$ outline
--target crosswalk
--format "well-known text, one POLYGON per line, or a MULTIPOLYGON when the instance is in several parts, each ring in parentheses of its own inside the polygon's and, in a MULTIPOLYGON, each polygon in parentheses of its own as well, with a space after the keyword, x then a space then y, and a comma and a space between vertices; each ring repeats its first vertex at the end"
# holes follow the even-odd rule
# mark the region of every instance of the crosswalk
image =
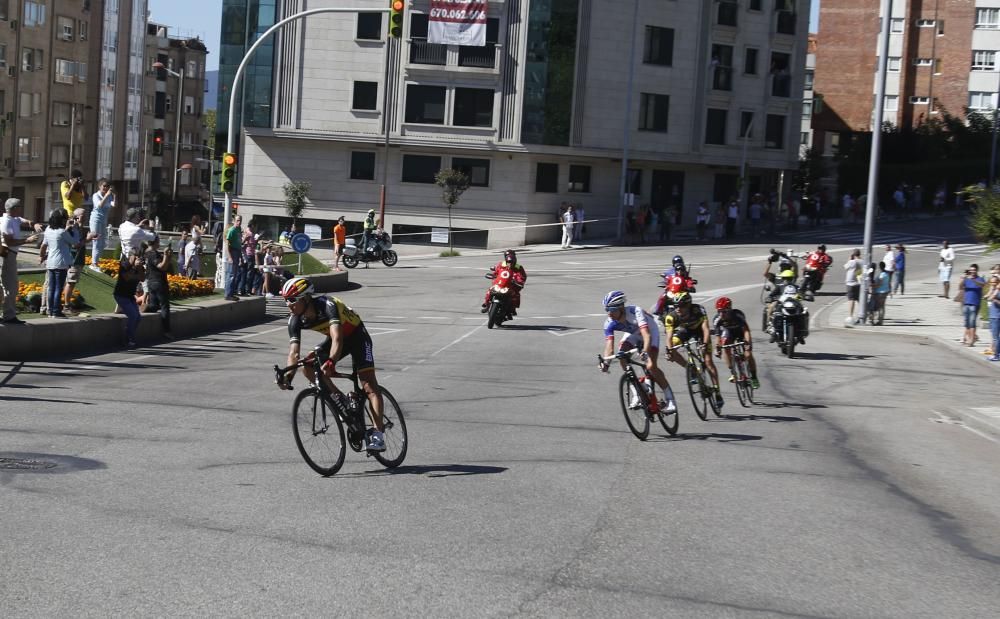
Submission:
MULTIPOLYGON (((838 230, 834 229, 825 231, 811 230, 788 234, 781 237, 783 242, 796 241, 801 240, 809 243, 822 242, 828 245, 855 245, 860 247, 864 241, 864 235, 862 231, 849 229, 838 230)), ((889 244, 894 246, 899 243, 903 244, 908 250, 932 251, 936 252, 940 250, 942 239, 924 234, 900 233, 886 231, 873 234, 873 246, 877 247, 889 244)), ((988 245, 972 243, 952 243, 951 246, 957 254, 972 255, 978 256, 988 253, 988 245)))

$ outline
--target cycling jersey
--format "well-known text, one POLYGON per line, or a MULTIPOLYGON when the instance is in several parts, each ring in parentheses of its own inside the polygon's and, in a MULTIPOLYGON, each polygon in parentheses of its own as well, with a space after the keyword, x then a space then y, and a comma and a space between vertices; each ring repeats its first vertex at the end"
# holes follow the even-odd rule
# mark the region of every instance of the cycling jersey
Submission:
POLYGON ((624 313, 620 320, 615 320, 609 316, 606 320, 604 326, 604 332, 606 339, 613 339, 616 331, 627 333, 621 344, 624 349, 626 342, 634 346, 641 347, 643 343, 641 329, 647 329, 650 336, 651 347, 659 347, 659 331, 652 316, 638 306, 632 305, 623 306, 624 313))
POLYGON ((366 332, 361 318, 353 310, 336 297, 317 296, 310 300, 315 311, 315 320, 308 320, 305 312, 297 316, 293 314, 289 316, 288 331, 291 342, 299 342, 302 328, 310 329, 329 337, 330 326, 340 324, 342 339, 348 340, 357 333, 366 332))
POLYGON ((723 344, 730 344, 737 341, 745 341, 744 336, 745 330, 750 330, 744 313, 740 310, 733 309, 729 311, 729 316, 724 318, 721 312, 714 317, 712 331, 721 338, 723 344))
POLYGON ((681 317, 676 308, 667 314, 663 321, 668 329, 680 330, 683 329, 690 331, 699 330, 703 323, 707 321, 707 315, 703 307, 698 304, 692 304, 687 317, 681 317))

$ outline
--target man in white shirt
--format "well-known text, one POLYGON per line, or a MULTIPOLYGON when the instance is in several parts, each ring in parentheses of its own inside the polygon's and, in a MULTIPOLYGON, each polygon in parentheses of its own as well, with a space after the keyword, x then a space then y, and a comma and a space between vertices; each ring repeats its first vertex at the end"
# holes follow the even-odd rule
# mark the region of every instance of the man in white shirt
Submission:
POLYGON ((148 219, 144 220, 141 219, 141 210, 134 208, 130 208, 126 213, 126 220, 120 225, 119 230, 122 254, 122 259, 127 258, 131 251, 140 252, 142 242, 149 242, 156 238, 156 234, 152 229, 148 219))
POLYGON ((848 318, 853 319, 856 324, 861 320, 854 317, 855 305, 858 300, 860 295, 860 277, 863 271, 863 263, 860 249, 854 249, 849 260, 844 264, 845 274, 845 283, 849 307, 848 318))
POLYGON ((41 232, 43 226, 20 217, 22 206, 21 199, 11 198, 5 201, 3 216, 0 216, 0 271, 0 302, 2 302, 2 318, 0 324, 7 325, 20 325, 25 323, 16 317, 16 300, 18 292, 18 277, 17 258, 19 247, 24 244, 34 242, 38 234, 33 234, 22 240, 21 235, 21 230, 26 228, 41 232))
POLYGON ((939 255, 939 278, 943 285, 943 298, 949 298, 950 288, 950 278, 952 273, 953 263, 955 259, 955 252, 949 245, 949 241, 945 240, 942 243, 942 248, 939 255))
POLYGON ((884 271, 889 275, 891 281, 895 267, 895 257, 891 245, 885 245, 885 253, 881 261, 885 263, 884 271))
POLYGON ((568 205, 562 217, 564 226, 562 240, 562 248, 569 248, 572 241, 574 223, 574 210, 573 205, 568 205))

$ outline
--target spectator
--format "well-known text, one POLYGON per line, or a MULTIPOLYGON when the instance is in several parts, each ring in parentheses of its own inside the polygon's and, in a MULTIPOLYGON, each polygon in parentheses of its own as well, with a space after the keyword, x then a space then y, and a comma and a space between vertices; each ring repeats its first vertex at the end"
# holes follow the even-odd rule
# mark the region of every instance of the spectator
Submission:
MULTIPOLYGON (((344 270, 340 268, 340 262, 346 243, 346 237, 345 216, 340 216, 337 221, 337 225, 333 229, 334 251, 334 268, 337 272, 344 270)), ((266 280, 265 285, 266 288, 266 280)))
POLYGON ((173 272, 172 261, 172 251, 169 245, 161 252, 160 247, 160 240, 157 235, 150 243, 144 255, 144 266, 146 271, 147 293, 147 302, 152 301, 159 311, 164 338, 173 339, 170 326, 170 316, 169 285, 167 276, 173 272))
POLYGON ((119 307, 126 316, 126 325, 125 330, 126 344, 130 349, 136 346, 135 336, 137 327, 141 317, 140 310, 136 300, 136 294, 139 283, 145 278, 145 271, 142 260, 137 253, 130 253, 122 258, 117 281, 112 295, 119 307))
POLYGON ((262 270, 263 276, 263 291, 266 298, 273 298, 276 294, 272 291, 276 290, 280 292, 280 286, 277 282, 277 274, 279 263, 277 257, 277 249, 272 243, 266 246, 262 270))
MULTIPOLYGON (((872 288, 873 292, 869 312, 873 313, 884 308, 885 302, 891 290, 891 276, 887 270, 884 262, 878 263, 878 273, 874 277, 872 283, 872 288)), ((881 317, 876 324, 881 325, 884 323, 881 317)))
POLYGON ((752 237, 754 240, 758 236, 762 213, 762 206, 763 196, 758 193, 753 196, 749 209, 749 217, 752 237))
POLYGON ((126 220, 119 226, 119 233, 121 248, 121 255, 122 261, 133 252, 139 254, 142 243, 148 243, 156 236, 151 223, 148 219, 143 219, 141 210, 133 207, 126 210, 126 220))
POLYGON ((843 212, 842 216, 845 223, 853 224, 854 222, 855 202, 849 191, 843 195, 842 202, 842 206, 843 212))
POLYGON ((941 213, 945 207, 946 199, 946 191, 944 185, 940 185, 934 195, 933 202, 933 213, 936 215, 941 213))
POLYGON ((630 207, 625 216, 626 242, 627 245, 631 245, 635 244, 636 232, 636 228, 635 213, 630 207))
POLYGON ((649 213, 647 205, 641 205, 636 214, 636 224, 639 240, 639 244, 646 244, 646 230, 648 223, 648 215, 649 213))
POLYGON ((733 198, 728 204, 726 216, 726 238, 731 240, 735 235, 735 230, 739 215, 739 206, 737 201, 733 198))
POLYGON ((713 239, 722 239, 724 236, 724 230, 727 217, 727 208, 725 203, 720 202, 715 214, 713 226, 713 239))
POLYGON ((706 232, 710 219, 710 212, 705 201, 699 202, 696 218, 697 234, 697 241, 704 241, 706 238, 706 232))
POLYGON ((197 229, 200 236, 204 236, 206 234, 207 230, 201 219, 199 215, 195 214, 191 218, 189 226, 189 230, 192 236, 197 229))
POLYGON ((978 275, 978 264, 973 264, 966 270, 961 283, 962 297, 965 332, 962 341, 963 345, 972 347, 978 339, 976 332, 976 323, 982 299, 985 280, 978 275))
POLYGON ((225 232, 224 255, 225 300, 238 301, 237 286, 239 279, 239 267, 242 250, 242 238, 241 234, 242 216, 237 214, 233 221, 233 225, 225 232))
POLYGON ((21 218, 22 204, 21 200, 16 198, 8 198, 4 206, 4 213, 0 218, 0 301, 2 301, 2 318, 0 324, 7 325, 21 325, 26 323, 16 317, 16 301, 18 293, 18 278, 17 255, 21 245, 34 242, 43 228, 40 224, 21 218), (33 229, 36 233, 21 239, 21 231, 26 228, 33 229))
POLYGON ((89 220, 90 233, 92 237, 91 269, 100 272, 99 264, 102 254, 107 245, 106 229, 109 215, 115 204, 115 193, 113 188, 107 180, 103 178, 98 182, 99 190, 92 197, 93 206, 89 220))
POLYGON ((241 248, 238 286, 235 288, 240 296, 250 296, 252 292, 255 275, 255 259, 257 242, 256 227, 255 222, 250 221, 242 234, 242 244, 241 248))
POLYGON ((185 258, 186 274, 189 279, 196 279, 200 276, 201 270, 200 260, 203 249, 201 241, 202 235, 199 231, 198 227, 192 229, 191 237, 185 249, 185 258))
POLYGON ((578 243, 582 241, 585 228, 585 211, 582 204, 576 204, 574 211, 574 216, 575 224, 574 237, 578 243))
POLYGON ((562 219, 563 223, 562 246, 563 249, 569 248, 571 244, 574 224, 573 207, 570 203, 563 212, 562 219))
POLYGON ((986 299, 989 304, 989 317, 991 332, 991 340, 992 356, 987 360, 992 361, 1000 361, 1000 275, 994 274, 990 277, 989 285, 989 289, 986 295, 986 299))
POLYGON ((885 264, 885 270, 888 274, 890 278, 890 291, 891 289, 891 282, 895 268, 895 257, 891 245, 886 244, 885 247, 885 253, 881 261, 881 262, 885 264))
POLYGON ((186 263, 187 261, 187 246, 189 242, 189 233, 185 228, 181 233, 175 252, 178 266, 177 270, 179 275, 186 275, 187 271, 186 263))
POLYGON ((73 261, 67 272, 67 278, 64 293, 65 306, 63 312, 73 316, 76 312, 70 305, 73 293, 85 266, 86 248, 86 240, 93 240, 94 232, 87 234, 82 226, 82 221, 86 211, 81 208, 74 211, 74 217, 71 221, 70 230, 76 240, 76 247, 73 251, 73 261))
POLYGON ((949 241, 945 240, 942 243, 942 248, 939 253, 939 278, 943 286, 943 298, 949 298, 950 294, 950 278, 952 274, 953 264, 955 257, 954 251, 949 245, 949 241))
POLYGON ((897 244, 895 248, 894 257, 894 274, 895 279, 893 289, 893 293, 905 294, 905 282, 906 252, 905 247, 901 244, 897 244))
POLYGON ((85 198, 84 182, 82 172, 78 170, 72 170, 70 178, 60 183, 60 194, 67 221, 72 217, 74 211, 78 208, 82 208, 85 198))
POLYGON ((899 185, 893 194, 893 198, 896 208, 899 213, 903 213, 905 210, 906 197, 904 191, 903 185, 899 185))
POLYGON ((844 264, 846 293, 849 306, 848 318, 853 319, 857 323, 861 321, 855 318, 855 306, 860 297, 861 282, 860 278, 863 271, 863 263, 860 249, 854 249, 848 261, 844 264))
POLYGON ((49 283, 47 291, 47 308, 48 316, 52 318, 67 318, 66 314, 62 310, 62 294, 66 284, 68 270, 73 261, 73 251, 79 243, 78 238, 68 228, 70 220, 63 209, 54 209, 49 217, 48 226, 44 233, 44 243, 47 248, 46 268, 49 276, 49 283))

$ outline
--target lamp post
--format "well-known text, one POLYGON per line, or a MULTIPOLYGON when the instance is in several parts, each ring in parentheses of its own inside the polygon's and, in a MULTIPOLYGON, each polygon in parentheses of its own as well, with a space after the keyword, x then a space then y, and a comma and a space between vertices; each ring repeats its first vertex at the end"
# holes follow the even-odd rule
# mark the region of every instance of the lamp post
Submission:
MULTIPOLYGON (((181 125, 183 109, 184 75, 184 69, 182 66, 179 72, 173 71, 160 62, 156 62, 151 66, 156 69, 161 69, 171 76, 178 78, 178 92, 177 101, 175 105, 176 126, 174 145, 174 168, 178 169, 180 165, 179 160, 180 155, 181 133, 181 125)), ((176 205, 177 195, 177 174, 175 174, 172 189, 172 195, 171 199, 176 205)))
POLYGON ((619 189, 619 210, 616 237, 620 243, 624 237, 624 221, 626 197, 626 191, 633 194, 636 190, 627 184, 631 128, 631 114, 633 89, 635 69, 635 43, 639 9, 639 0, 634 1, 632 27, 630 42, 629 67, 626 91, 626 100, 623 127, 623 143, 622 162, 619 189))

